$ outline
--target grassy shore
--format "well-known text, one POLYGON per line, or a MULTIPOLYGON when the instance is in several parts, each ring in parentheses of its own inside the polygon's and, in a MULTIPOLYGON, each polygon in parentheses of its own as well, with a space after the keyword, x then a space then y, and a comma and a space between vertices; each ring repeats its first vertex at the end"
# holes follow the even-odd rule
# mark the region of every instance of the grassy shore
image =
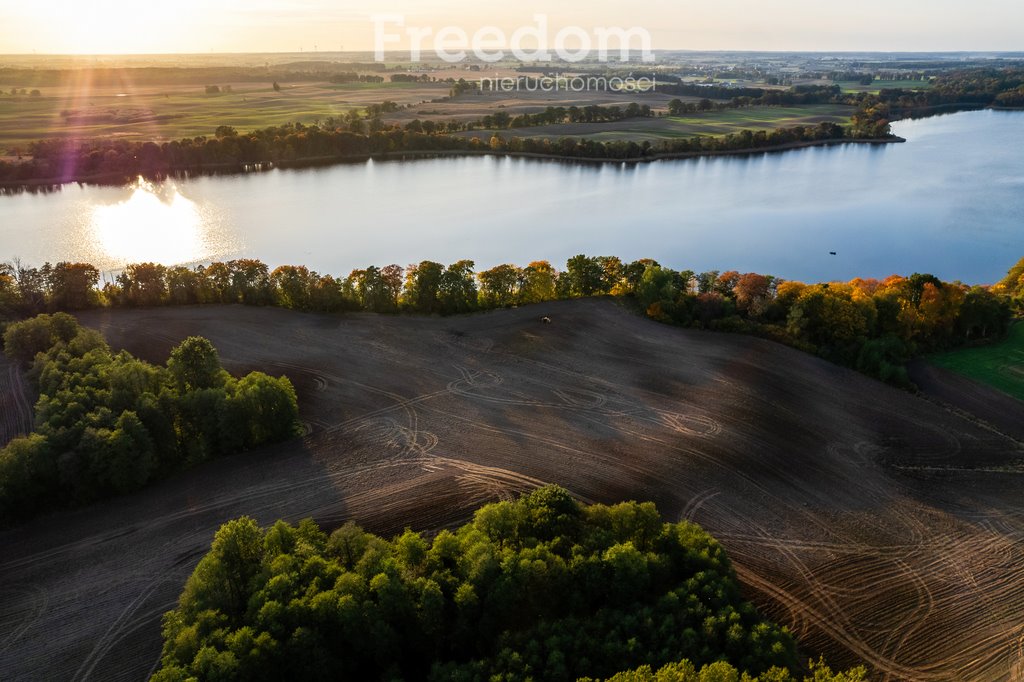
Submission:
POLYGON ((961 350, 937 355, 930 358, 931 362, 991 386, 1024 402, 1024 322, 1018 322, 1012 326, 1007 339, 998 344, 961 350))

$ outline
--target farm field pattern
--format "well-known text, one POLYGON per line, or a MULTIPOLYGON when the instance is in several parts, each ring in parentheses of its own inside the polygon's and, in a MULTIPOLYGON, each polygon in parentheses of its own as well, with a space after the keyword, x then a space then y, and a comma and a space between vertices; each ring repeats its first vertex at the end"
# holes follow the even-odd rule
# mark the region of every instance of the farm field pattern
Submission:
MULTIPOLYGON (((791 349, 756 338, 679 330, 637 317, 608 301, 588 299, 447 319, 361 315, 323 316, 241 306, 92 311, 80 319, 105 333, 112 345, 161 363, 173 346, 192 333, 210 337, 234 374, 257 369, 291 377, 298 391, 306 436, 290 443, 205 464, 132 496, 34 521, 0 534, 0 679, 137 680, 156 667, 160 649, 159 623, 222 522, 248 514, 263 524, 311 517, 329 529, 352 519, 385 536, 409 527, 427 532, 465 521, 477 506, 549 483, 563 485, 584 501, 653 500, 665 517, 699 522, 726 547, 747 593, 768 615, 794 629, 806 654, 824 653, 835 666, 865 661, 882 680, 1003 680, 1023 677, 1024 511, 1019 494, 1024 451, 1018 441, 930 402, 791 349)), ((3 406, 20 384, 0 370, 3 406)))

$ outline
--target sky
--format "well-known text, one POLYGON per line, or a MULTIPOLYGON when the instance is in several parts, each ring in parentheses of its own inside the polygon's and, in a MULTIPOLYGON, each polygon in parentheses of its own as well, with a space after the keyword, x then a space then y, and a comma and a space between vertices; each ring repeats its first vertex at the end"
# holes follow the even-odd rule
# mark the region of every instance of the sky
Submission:
MULTIPOLYGON (((654 49, 850 51, 1024 51, 1024 0, 860 0, 856 3, 809 0, 568 0, 506 2, 491 0, 21 0, 0 0, 0 54, 152 54, 157 53, 367 51, 375 48, 374 14, 404 15, 406 27, 433 28, 457 26, 469 34, 490 25, 510 36, 520 26, 536 26, 535 14, 547 14, 550 39, 563 27, 578 26, 591 35, 596 27, 644 28, 652 35, 654 49)), ((390 47, 407 50, 407 41, 390 47)))

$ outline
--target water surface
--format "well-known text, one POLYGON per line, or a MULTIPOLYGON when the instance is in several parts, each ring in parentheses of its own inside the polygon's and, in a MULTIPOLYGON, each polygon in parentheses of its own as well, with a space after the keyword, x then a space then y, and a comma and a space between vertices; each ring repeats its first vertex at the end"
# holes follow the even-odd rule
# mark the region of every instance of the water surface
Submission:
POLYGON ((19 257, 28 264, 80 259, 112 271, 129 262, 187 263, 244 256, 259 258, 271 265, 304 264, 318 271, 344 275, 356 267, 435 260, 448 263, 468 257, 481 268, 546 258, 559 266, 576 253, 617 255, 628 260, 649 256, 675 268, 753 271, 816 281, 919 271, 979 284, 997 281, 1024 251, 1024 112, 977 111, 897 123, 895 130, 907 144, 875 146, 851 145, 748 156, 666 161, 636 165, 583 165, 552 161, 480 157, 362 163, 311 169, 206 177, 121 188, 69 185, 52 194, 23 194, 0 197, 0 259, 19 257))

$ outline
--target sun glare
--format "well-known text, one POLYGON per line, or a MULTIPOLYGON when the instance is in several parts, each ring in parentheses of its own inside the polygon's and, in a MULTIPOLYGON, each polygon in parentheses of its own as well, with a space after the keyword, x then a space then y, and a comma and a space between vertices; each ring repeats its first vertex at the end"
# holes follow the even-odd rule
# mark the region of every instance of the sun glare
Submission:
POLYGON ((96 241, 111 261, 119 263, 157 262, 167 264, 196 262, 208 256, 204 236, 204 220, 200 208, 192 201, 184 197, 171 184, 159 192, 154 185, 140 180, 127 200, 116 204, 94 206, 91 221, 92 230, 96 241))
POLYGON ((63 52, 87 54, 138 53, 164 51, 165 44, 189 37, 186 30, 190 24, 200 21, 199 2, 192 0, 178 0, 173 3, 148 3, 131 0, 95 0, 89 3, 78 0, 55 0, 39 6, 39 13, 45 10, 47 18, 47 30, 59 38, 63 52))

